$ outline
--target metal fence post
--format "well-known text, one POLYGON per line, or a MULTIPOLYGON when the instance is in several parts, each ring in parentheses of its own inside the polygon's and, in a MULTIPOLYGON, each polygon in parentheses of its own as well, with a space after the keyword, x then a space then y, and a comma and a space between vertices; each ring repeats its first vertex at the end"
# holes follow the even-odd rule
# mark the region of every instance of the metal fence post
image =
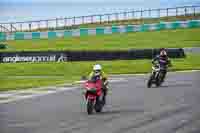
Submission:
POLYGON ((151 17, 151 9, 148 10, 149 17, 151 17))
POLYGON ((13 31, 12 23, 10 24, 11 32, 13 31))
POLYGON ((40 32, 40 21, 38 21, 38 29, 40 32))
POLYGON ((143 10, 141 8, 141 18, 143 18, 143 10))
POLYGON ((141 8, 141 16, 140 20, 142 21, 139 21, 143 24, 144 23, 143 20, 143 10, 141 8))
POLYGON ((186 6, 184 10, 185 12, 185 17, 187 14, 187 8, 186 6))
POLYGON ((56 18, 56 30, 58 27, 58 18, 56 18))
POLYGON ((99 15, 100 19, 100 25, 102 22, 102 15, 99 15))
POLYGON ((160 9, 158 9, 158 18, 160 18, 160 9))
POLYGON ((46 28, 48 29, 49 28, 48 24, 48 20, 46 20, 46 28))
POLYGON ((20 30, 22 33, 22 23, 20 23, 20 30))
POLYGON ((73 24, 74 26, 76 24, 75 20, 76 22, 76 17, 73 17, 73 24))
POLYGON ((193 12, 194 16, 196 16, 195 5, 193 8, 193 12))
POLYGON ((107 17, 108 15, 108 24, 110 21, 110 15, 108 13, 107 17))
POLYGON ((124 12, 124 19, 127 19, 127 12, 124 12))
POLYGON ((135 11, 133 9, 132 13, 132 17, 134 20, 135 15, 135 11))
POLYGON ((93 17, 95 16, 91 15, 91 23, 93 23, 93 17))
POLYGON ((115 20, 118 21, 119 20, 118 15, 118 13, 115 13, 115 20))
POLYGON ((167 18, 169 15, 169 8, 167 8, 166 10, 167 18))
POLYGON ((64 18, 64 27, 68 26, 67 25, 67 20, 68 19, 64 18))
POLYGON ((31 31, 31 23, 29 23, 29 31, 31 31))
POLYGON ((82 18, 82 24, 84 24, 84 18, 85 16, 80 17, 82 18))
POLYGON ((159 23, 161 20, 160 15, 161 17, 160 13, 160 9, 158 9, 158 19, 159 23))

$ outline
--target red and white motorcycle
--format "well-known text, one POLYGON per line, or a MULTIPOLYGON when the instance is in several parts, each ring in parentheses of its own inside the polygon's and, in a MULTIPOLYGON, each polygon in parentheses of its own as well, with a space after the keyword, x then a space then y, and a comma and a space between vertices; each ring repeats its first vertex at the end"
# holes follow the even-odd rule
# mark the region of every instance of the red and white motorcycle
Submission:
POLYGON ((104 92, 102 90, 102 80, 99 79, 95 81, 89 80, 86 81, 83 86, 84 90, 84 92, 87 108, 87 112, 88 114, 92 114, 94 109, 97 112, 101 112, 104 105, 102 98, 103 98, 104 92))

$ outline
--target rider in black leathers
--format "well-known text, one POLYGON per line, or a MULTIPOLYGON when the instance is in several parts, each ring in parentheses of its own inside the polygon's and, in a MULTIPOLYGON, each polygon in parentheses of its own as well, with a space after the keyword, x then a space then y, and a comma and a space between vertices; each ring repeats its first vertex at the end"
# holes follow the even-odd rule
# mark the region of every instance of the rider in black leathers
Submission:
POLYGON ((167 55, 167 51, 165 49, 161 49, 160 51, 160 55, 156 56, 152 61, 152 64, 158 63, 160 65, 160 69, 163 74, 162 81, 161 81, 162 83, 165 78, 167 73, 167 71, 168 66, 171 66, 171 62, 168 56, 167 55))

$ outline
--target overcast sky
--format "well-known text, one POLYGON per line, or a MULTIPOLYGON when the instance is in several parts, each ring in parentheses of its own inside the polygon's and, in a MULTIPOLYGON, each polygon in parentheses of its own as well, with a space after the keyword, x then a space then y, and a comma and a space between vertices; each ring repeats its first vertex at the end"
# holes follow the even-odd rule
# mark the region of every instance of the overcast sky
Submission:
POLYGON ((162 2, 167 3, 165 2, 174 3, 191 3, 189 2, 194 3, 192 2, 200 3, 199 0, 0 0, 0 2, 12 2, 10 3, 17 2, 27 2, 25 3, 34 2, 57 2, 55 3, 62 2, 82 2, 80 3, 89 2, 93 2, 91 3, 100 2, 106 2, 104 3, 109 2, 141 2, 139 3, 144 2, 150 3, 155 2, 159 2, 164 3, 162 2))

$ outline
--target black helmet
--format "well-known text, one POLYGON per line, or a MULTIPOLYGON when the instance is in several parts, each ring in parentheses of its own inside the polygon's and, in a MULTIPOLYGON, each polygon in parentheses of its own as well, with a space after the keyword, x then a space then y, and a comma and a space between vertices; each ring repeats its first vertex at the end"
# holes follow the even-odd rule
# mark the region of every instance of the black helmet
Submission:
POLYGON ((161 48, 160 51, 160 56, 166 57, 167 55, 167 53, 165 48, 161 48))

